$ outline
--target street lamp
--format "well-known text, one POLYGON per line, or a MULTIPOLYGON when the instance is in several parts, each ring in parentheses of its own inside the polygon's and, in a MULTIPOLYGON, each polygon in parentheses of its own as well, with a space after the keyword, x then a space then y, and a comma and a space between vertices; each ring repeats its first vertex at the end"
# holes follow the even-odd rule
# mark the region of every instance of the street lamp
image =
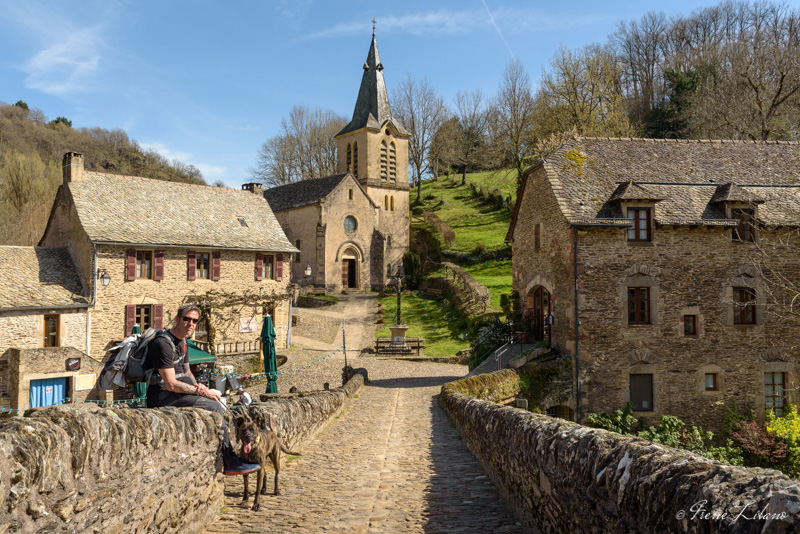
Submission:
POLYGON ((110 276, 105 269, 101 269, 99 270, 98 271, 97 277, 101 282, 102 287, 106 287, 109 285, 111 278, 110 276))
POLYGON ((396 272, 394 276, 396 284, 397 290, 397 308, 396 313, 395 324, 398 325, 402 324, 401 303, 401 287, 405 277, 402 266, 402 264, 398 264, 396 272))

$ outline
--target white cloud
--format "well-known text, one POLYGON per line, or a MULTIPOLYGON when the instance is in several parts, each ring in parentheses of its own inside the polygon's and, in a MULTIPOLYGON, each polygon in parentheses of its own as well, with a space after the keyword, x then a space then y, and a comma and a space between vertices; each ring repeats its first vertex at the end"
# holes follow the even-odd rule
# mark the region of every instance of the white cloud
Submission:
POLYGON ((227 168, 224 166, 214 165, 202 163, 193 163, 201 172, 206 182, 210 184, 218 180, 224 180, 227 173, 227 168))
POLYGON ((139 145, 144 151, 154 151, 168 159, 169 161, 178 160, 188 164, 192 154, 185 152, 172 150, 164 144, 159 142, 140 142, 139 145))
POLYGON ((24 69, 28 74, 25 81, 26 87, 39 90, 46 93, 60 96, 70 93, 86 91, 92 86, 92 75, 98 70, 101 59, 100 50, 104 45, 97 29, 89 28, 69 34, 68 38, 39 52, 25 65, 24 69))

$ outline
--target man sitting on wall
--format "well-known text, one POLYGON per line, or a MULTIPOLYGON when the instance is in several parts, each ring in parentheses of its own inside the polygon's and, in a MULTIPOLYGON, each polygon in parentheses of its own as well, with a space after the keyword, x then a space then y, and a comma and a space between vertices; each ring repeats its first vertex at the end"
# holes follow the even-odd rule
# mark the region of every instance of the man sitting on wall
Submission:
POLYGON ((197 383, 189 368, 187 344, 185 340, 194 331, 200 316, 200 309, 192 304, 178 308, 175 326, 152 341, 145 365, 145 369, 154 369, 158 371, 150 380, 147 392, 147 408, 169 406, 202 408, 222 415, 223 444, 222 449, 225 475, 241 475, 251 473, 259 469, 260 465, 246 463, 235 455, 230 440, 224 414, 227 409, 220 403, 220 395, 203 384, 197 383))

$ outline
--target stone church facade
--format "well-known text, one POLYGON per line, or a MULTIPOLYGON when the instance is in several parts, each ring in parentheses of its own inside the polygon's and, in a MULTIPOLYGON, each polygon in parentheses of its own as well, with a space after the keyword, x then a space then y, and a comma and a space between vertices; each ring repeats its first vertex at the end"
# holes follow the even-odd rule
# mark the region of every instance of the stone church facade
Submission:
MULTIPOLYGON (((346 289, 370 290, 384 287, 402 263, 402 256, 408 250, 410 234, 408 167, 408 132, 392 115, 376 41, 373 34, 352 120, 337 135, 337 175, 267 189, 264 194, 288 238, 300 251, 293 264, 292 280, 302 285, 312 285, 331 291, 346 289), (310 268, 310 276, 304 275, 310 268)), ((257 185, 246 184, 252 191, 257 185)))
POLYGON ((662 415, 672 415, 710 429, 718 429, 727 405, 753 409, 763 419, 765 411, 798 402, 800 331, 797 314, 784 313, 783 293, 772 277, 779 272, 791 280, 800 279, 800 255, 795 236, 800 224, 800 145, 793 143, 576 138, 526 172, 507 240, 513 245, 513 282, 535 338, 549 340, 561 353, 572 355, 581 379, 573 382, 571 410, 582 413, 614 411, 632 401, 635 415, 656 424, 662 415))

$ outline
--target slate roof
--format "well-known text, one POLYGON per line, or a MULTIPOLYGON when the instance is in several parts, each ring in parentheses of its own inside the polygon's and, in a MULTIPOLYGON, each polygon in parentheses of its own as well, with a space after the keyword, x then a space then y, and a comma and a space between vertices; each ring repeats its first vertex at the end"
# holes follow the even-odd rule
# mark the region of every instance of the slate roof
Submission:
POLYGON ((0 308, 31 308, 75 305, 86 307, 89 300, 82 295, 84 288, 77 269, 66 247, 54 248, 15 246, 0 246, 0 308))
MULTIPOLYGON (((562 212, 569 221, 604 224, 622 216, 621 200, 654 200, 654 219, 659 224, 683 224, 730 225, 732 221, 726 221, 724 201, 745 201, 759 203, 758 211, 759 219, 763 224, 800 226, 800 144, 793 142, 760 142, 705 140, 677 140, 586 138, 577 137, 565 144, 544 161, 534 166, 544 169, 562 212)), ((511 239, 516 217, 516 212, 507 238, 511 239)), ((532 170, 526 171, 523 189, 532 170)))
POLYGON ((268 204, 262 196, 246 191, 86 171, 83 181, 73 182, 68 185, 76 206, 81 223, 92 242, 197 247, 284 252, 297 252, 296 248, 290 244, 268 204), (239 218, 243 218, 247 226, 240 224, 239 218))
POLYGON ((352 119, 335 137, 366 127, 380 129, 388 122, 392 123, 400 134, 408 135, 407 131, 398 120, 393 118, 383 75, 383 66, 380 60, 375 36, 373 32, 372 40, 367 59, 363 67, 364 71, 352 119))
POLYGON ((319 199, 327 196, 347 177, 349 173, 341 173, 321 178, 301 181, 271 188, 264 191, 264 195, 273 211, 278 212, 316 203, 319 199))

